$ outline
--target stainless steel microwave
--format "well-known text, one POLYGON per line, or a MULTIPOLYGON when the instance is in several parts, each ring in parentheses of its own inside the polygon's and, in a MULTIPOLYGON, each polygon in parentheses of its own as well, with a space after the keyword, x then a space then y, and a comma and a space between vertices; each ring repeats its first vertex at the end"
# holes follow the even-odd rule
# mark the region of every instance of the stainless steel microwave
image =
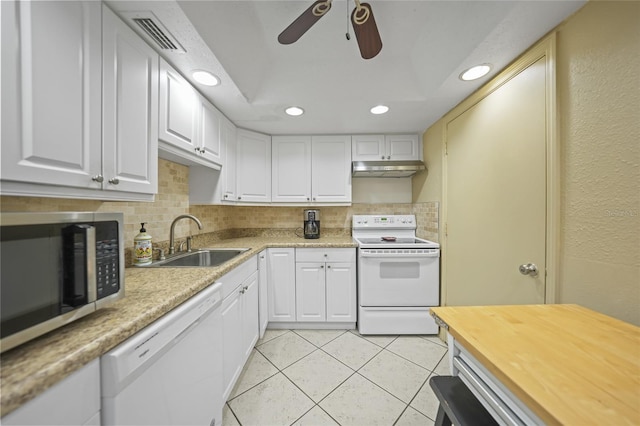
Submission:
POLYGON ((119 299, 124 296, 124 278, 123 213, 66 212, 46 213, 0 213, 0 353, 80 318, 119 299))

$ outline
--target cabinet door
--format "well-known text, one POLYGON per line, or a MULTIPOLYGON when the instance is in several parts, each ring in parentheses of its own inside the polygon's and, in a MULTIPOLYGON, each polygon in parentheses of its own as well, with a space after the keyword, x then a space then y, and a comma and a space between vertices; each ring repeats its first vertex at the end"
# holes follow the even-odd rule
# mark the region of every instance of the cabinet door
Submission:
POLYGON ((221 134, 224 156, 224 160, 221 171, 222 187, 222 201, 236 201, 236 170, 237 172, 236 159, 237 141, 236 132, 237 134, 236 126, 229 120, 225 117, 221 117, 221 134))
POLYGON ((274 136, 272 139, 272 202, 307 202, 311 201, 311 136, 274 136))
POLYGON ((356 271, 354 262, 348 263, 336 262, 326 264, 326 320, 329 322, 355 322, 357 309, 356 294, 356 271))
POLYGON ((407 135, 385 135, 386 150, 387 160, 422 160, 421 152, 421 142, 419 136, 416 134, 411 134, 407 135))
POLYGON ((76 425, 87 424, 95 418, 95 414, 100 412, 100 365, 98 357, 64 379, 2 418, 2 424, 6 426, 13 425, 76 425))
POLYGON ((241 355, 241 359, 243 364, 248 358, 258 339, 259 333, 259 295, 258 272, 256 271, 242 284, 244 292, 242 296, 242 306, 243 342, 241 355))
POLYGON ((197 94, 191 85, 175 70, 165 61, 161 58, 160 63, 160 115, 159 138, 163 141, 194 155, 199 145, 197 139, 197 127, 198 107, 199 103, 197 94))
POLYGON ((231 392, 234 384, 243 367, 241 356, 243 339, 242 338, 243 328, 242 319, 241 288, 239 285, 223 302, 222 309, 223 331, 223 399, 226 400, 231 392))
POLYGON ((243 202, 271 202, 271 140, 270 136, 241 129, 237 130, 237 142, 236 161, 237 169, 236 178, 237 200, 243 202))
POLYGON ((203 98, 200 98, 201 103, 200 122, 200 133, 199 137, 200 141, 200 149, 199 153, 204 159, 220 165, 222 161, 220 126, 220 119, 221 115, 215 107, 203 98))
POLYGON ((159 59, 157 53, 152 49, 108 8, 103 5, 103 172, 105 189, 153 194, 157 192, 157 158, 158 130, 158 87, 159 59))
POLYGON ((101 174, 102 152, 101 115, 101 66, 102 60, 101 3, 91 1, 55 1, 21 2, 1 1, 2 71, 1 103, 2 115, 2 155, 0 173, 1 180, 99 189, 103 185, 92 177, 101 174))
POLYGON ((386 159, 385 142, 385 135, 376 134, 372 135, 352 135, 352 153, 353 161, 380 161, 386 159))
POLYGON ((263 337, 269 321, 268 310, 268 289, 267 256, 267 251, 264 250, 258 254, 258 264, 259 304, 259 338, 263 337))
POLYGON ((295 279, 295 257, 293 248, 273 248, 268 250, 268 263, 267 267, 268 275, 268 300, 269 322, 292 322, 296 320, 295 279))
POLYGON ((350 203, 352 199, 351 170, 351 136, 338 135, 336 136, 316 136, 312 137, 312 162, 311 166, 312 174, 312 201, 317 202, 335 202, 350 203))
POLYGON ((325 283, 325 263, 296 263, 296 318, 298 322, 323 322, 326 320, 325 283))

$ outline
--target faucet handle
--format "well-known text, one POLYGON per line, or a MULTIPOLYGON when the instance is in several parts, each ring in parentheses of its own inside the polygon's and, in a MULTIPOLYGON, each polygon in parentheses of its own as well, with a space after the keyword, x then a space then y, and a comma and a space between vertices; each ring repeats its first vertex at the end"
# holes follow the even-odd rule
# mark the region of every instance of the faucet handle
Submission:
POLYGON ((192 236, 188 236, 186 239, 186 242, 187 252, 192 252, 192 236))
POLYGON ((165 251, 163 249, 159 248, 154 248, 153 251, 158 251, 159 253, 159 260, 164 260, 166 259, 165 255, 165 251))
POLYGON ((183 251, 183 248, 186 243, 186 241, 183 241, 179 244, 178 251, 179 252, 183 251))

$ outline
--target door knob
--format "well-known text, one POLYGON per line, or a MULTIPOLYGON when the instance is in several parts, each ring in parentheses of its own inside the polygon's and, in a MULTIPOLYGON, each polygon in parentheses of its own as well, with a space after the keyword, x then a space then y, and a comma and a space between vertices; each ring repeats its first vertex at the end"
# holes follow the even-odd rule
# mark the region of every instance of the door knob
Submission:
POLYGON ((523 264, 519 266, 519 270, 521 274, 526 275, 530 275, 534 277, 538 276, 538 271, 539 273, 537 266, 534 264, 530 263, 528 264, 523 264))

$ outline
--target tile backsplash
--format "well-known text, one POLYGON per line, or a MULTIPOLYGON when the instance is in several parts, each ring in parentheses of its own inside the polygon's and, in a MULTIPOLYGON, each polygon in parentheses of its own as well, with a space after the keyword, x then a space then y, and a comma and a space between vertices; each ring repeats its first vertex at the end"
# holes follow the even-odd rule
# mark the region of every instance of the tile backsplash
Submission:
MULTIPOLYGON (((264 206, 227 206, 189 205, 189 168, 160 158, 159 163, 159 191, 154 202, 124 202, 6 196, 0 196, 0 210, 5 211, 80 211, 123 212, 125 220, 124 238, 127 246, 133 244, 133 239, 139 231, 141 222, 147 222, 146 228, 148 233, 153 236, 154 243, 168 241, 170 225, 173 219, 179 215, 188 213, 200 218, 204 229, 200 231, 192 221, 182 220, 176 226, 175 232, 176 238, 183 238, 189 235, 235 230, 259 230, 270 229, 293 230, 302 227, 304 207, 264 206)), ((314 207, 320 210, 321 230, 350 230, 351 220, 354 214, 416 214, 418 224, 417 235, 438 242, 439 208, 437 201, 424 203, 354 204, 350 206, 314 207)))

